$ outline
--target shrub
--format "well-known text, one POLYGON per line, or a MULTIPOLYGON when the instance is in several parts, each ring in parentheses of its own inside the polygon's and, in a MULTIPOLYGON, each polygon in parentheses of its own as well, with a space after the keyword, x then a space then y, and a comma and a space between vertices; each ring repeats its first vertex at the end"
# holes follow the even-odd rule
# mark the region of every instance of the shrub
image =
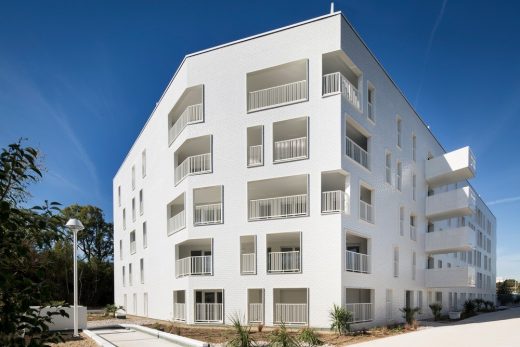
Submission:
POLYGON ((476 307, 475 303, 471 300, 466 300, 463 305, 463 312, 465 317, 470 317, 476 314, 476 307))
POLYGON ((118 309, 123 309, 123 306, 118 306, 114 304, 109 304, 105 306, 104 313, 105 316, 113 316, 118 309))
POLYGON ((269 342, 270 342, 269 346, 276 347, 300 347, 298 341, 291 337, 283 321, 280 326, 271 333, 269 337, 269 342))
POLYGON ((332 310, 328 313, 331 321, 331 330, 333 330, 340 335, 346 335, 350 330, 350 326, 352 319, 352 313, 345 308, 338 306, 334 304, 332 310))
POLYGON ((402 318, 405 318, 406 323, 410 326, 415 326, 416 321, 415 316, 416 318, 416 314, 420 313, 420 308, 418 307, 413 308, 411 307, 405 307, 400 309, 400 310, 403 314, 402 318))
POLYGON ((481 311, 482 307, 483 303, 484 305, 484 300, 479 298, 473 300, 476 306, 476 310, 479 312, 481 311))
POLYGON ((226 346, 235 347, 249 347, 256 346, 255 342, 251 335, 251 328, 243 326, 239 317, 236 313, 235 316, 229 318, 235 331, 235 335, 231 340, 227 342, 226 346))
POLYGON ((264 327, 264 325, 260 323, 260 324, 257 325, 257 330, 260 334, 261 333, 264 327))
POLYGON ((323 344, 323 343, 318 337, 316 333, 313 329, 312 329, 308 327, 302 329, 299 331, 298 340, 303 343, 304 343, 308 346, 318 346, 323 344))
POLYGON ((440 303, 434 303, 429 305, 430 308, 434 317, 435 322, 436 321, 440 320, 441 316, 442 306, 440 303))

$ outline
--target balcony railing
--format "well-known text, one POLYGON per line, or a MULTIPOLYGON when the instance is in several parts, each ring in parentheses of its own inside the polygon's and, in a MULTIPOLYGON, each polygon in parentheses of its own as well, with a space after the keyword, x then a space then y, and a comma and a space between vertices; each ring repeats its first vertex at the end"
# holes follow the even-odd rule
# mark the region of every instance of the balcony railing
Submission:
POLYGON ((195 206, 194 219, 194 225, 202 225, 222 223, 222 205, 223 204, 219 203, 212 204, 200 205, 195 206))
POLYGON ((267 268, 268 272, 300 272, 300 251, 289 251, 287 252, 272 252, 268 253, 268 264, 267 268))
POLYGON ((184 210, 171 217, 168 221, 168 230, 170 234, 176 232, 185 228, 185 212, 184 210))
POLYGON ((183 258, 176 261, 176 276, 178 277, 194 275, 208 275, 212 273, 212 255, 208 256, 195 256, 183 258))
POLYGON ((352 313, 352 323, 355 323, 371 321, 373 320, 373 316, 372 303, 346 303, 345 308, 352 313))
POLYGON ((276 162, 292 160, 299 159, 307 157, 307 137, 299 137, 301 138, 287 139, 289 140, 278 141, 274 143, 274 161, 276 162))
POLYGON ((173 314, 173 318, 174 320, 185 321, 186 319, 186 304, 184 303, 174 303, 174 308, 173 306, 174 311, 173 314))
POLYGON ((274 323, 297 324, 304 324, 308 323, 308 315, 307 304, 291 304, 275 303, 275 316, 274 323))
POLYGON ((367 151, 361 147, 348 137, 346 137, 346 155, 364 167, 368 169, 369 169, 369 155, 367 151))
POLYGON ((223 304, 219 303, 195 303, 195 322, 222 322, 223 318, 223 304))
POLYGON ((359 93, 356 87, 346 78, 339 72, 334 73, 323 75, 322 95, 324 96, 332 94, 341 93, 345 99, 358 109, 360 109, 359 93))
POLYGON ((186 108, 181 115, 169 130, 169 145, 171 145, 176 138, 177 138, 187 125, 200 122, 203 120, 203 107, 202 103, 199 104, 191 105, 186 108))
POLYGON ((369 273, 370 263, 370 256, 366 254, 359 253, 351 251, 346 251, 346 271, 355 272, 365 273, 369 273))
POLYGON ((249 306, 249 312, 248 310, 249 318, 249 323, 263 323, 264 319, 263 318, 263 311, 264 311, 262 303, 250 303, 249 306))
POLYGON ((374 211, 373 205, 369 204, 364 201, 360 200, 360 205, 359 210, 360 208, 359 214, 361 219, 370 223, 374 223, 374 218, 373 209, 374 211))
POLYGON ((248 166, 255 166, 262 165, 263 163, 263 145, 255 145, 253 146, 249 146, 248 166))
POLYGON ((200 174, 204 173, 211 172, 212 168, 212 157, 211 153, 206 153, 204 154, 196 155, 188 157, 179 165, 175 169, 175 183, 177 184, 182 181, 185 177, 189 175, 200 174))
POLYGON ((132 254, 136 253, 136 241, 132 241, 134 242, 130 242, 130 253, 132 254))
POLYGON ((303 101, 308 99, 307 81, 304 80, 299 81, 277 86, 272 87, 255 91, 249 92, 248 97, 248 111, 255 111, 277 106, 303 101))
POLYGON ((410 239, 414 241, 416 241, 417 237, 416 232, 416 227, 412 225, 410 225, 410 239))
POLYGON ((241 272, 244 274, 254 274, 256 271, 256 254, 254 253, 246 253, 248 254, 243 253, 241 258, 242 264, 241 268, 241 272))
POLYGON ((298 195, 271 198, 251 200, 249 202, 249 220, 256 220, 276 218, 283 218, 296 216, 307 215, 308 207, 307 198, 307 194, 302 194, 298 195))
POLYGON ((335 191, 330 191, 322 192, 322 213, 326 213, 349 212, 349 203, 347 194, 341 190, 337 190, 335 191))

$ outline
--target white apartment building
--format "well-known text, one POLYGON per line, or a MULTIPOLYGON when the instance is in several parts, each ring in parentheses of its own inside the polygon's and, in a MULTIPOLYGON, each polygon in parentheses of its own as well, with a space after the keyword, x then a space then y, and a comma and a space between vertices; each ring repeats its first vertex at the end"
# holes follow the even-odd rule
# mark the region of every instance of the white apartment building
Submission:
POLYGON ((431 316, 429 303, 441 302, 445 311, 460 310, 464 300, 479 297, 494 301, 496 266, 496 219, 468 182, 476 173, 476 160, 469 147, 447 151, 442 147, 340 11, 331 14, 188 55, 184 59, 114 178, 115 303, 126 307, 129 314, 196 324, 201 323, 227 324, 236 312, 250 323, 305 325, 329 328, 329 312, 334 304, 347 306, 357 327, 402 322, 399 309, 407 305, 422 307, 421 319, 431 316))

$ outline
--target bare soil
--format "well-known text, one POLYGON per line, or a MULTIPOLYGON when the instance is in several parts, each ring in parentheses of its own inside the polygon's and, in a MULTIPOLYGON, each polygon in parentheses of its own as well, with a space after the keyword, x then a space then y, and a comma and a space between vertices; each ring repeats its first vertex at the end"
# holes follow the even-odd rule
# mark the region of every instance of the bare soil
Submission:
POLYGON ((80 337, 76 338, 72 337, 72 332, 66 332, 61 334, 64 339, 64 342, 57 343, 53 344, 50 344, 50 346, 69 347, 98 347, 98 346, 94 341, 84 334, 80 332, 80 337))

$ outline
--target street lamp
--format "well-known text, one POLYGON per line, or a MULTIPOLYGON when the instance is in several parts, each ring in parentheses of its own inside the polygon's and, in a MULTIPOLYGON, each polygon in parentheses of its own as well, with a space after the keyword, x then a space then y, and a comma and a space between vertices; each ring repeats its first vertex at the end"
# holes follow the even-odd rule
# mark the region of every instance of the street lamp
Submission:
POLYGON ((76 219, 69 219, 65 226, 73 232, 73 247, 74 269, 74 308, 73 306, 74 314, 74 332, 73 336, 78 337, 78 303, 77 280, 77 232, 84 229, 84 227, 80 220, 76 219))

